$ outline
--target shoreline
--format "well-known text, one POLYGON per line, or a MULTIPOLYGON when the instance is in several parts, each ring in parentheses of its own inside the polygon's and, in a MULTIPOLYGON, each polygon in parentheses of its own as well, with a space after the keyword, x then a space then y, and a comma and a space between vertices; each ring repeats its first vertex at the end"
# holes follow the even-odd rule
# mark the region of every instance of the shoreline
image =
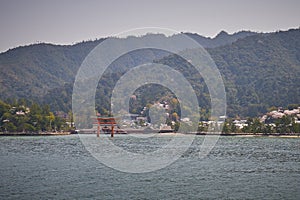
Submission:
POLYGON ((70 132, 46 132, 34 133, 36 132, 28 133, 17 132, 9 133, 5 133, 1 132, 0 134, 0 138, 2 136, 57 136, 72 135, 70 132))
POLYGON ((230 133, 222 134, 206 133, 196 133, 196 135, 213 135, 226 136, 243 137, 273 137, 290 138, 300 138, 300 133, 289 134, 273 133, 268 134, 260 133, 230 133))
MULTIPOLYGON (((270 134, 256 133, 257 134, 251 133, 230 133, 226 134, 210 133, 199 132, 197 133, 183 133, 172 132, 168 133, 154 133, 160 135, 158 136, 163 136, 182 135, 200 135, 205 136, 209 135, 210 136, 214 136, 218 135, 224 137, 228 136, 239 137, 271 137, 290 138, 300 138, 300 133, 292 134, 278 134, 274 133, 270 134)), ((75 135, 77 134, 72 134, 69 132, 50 132, 30 133, 16 133, 18 132, 10 133, 6 133, 0 132, 0 137, 3 136, 62 136, 71 135, 75 135)), ((115 133, 115 135, 124 135, 124 133, 115 133)), ((85 133, 81 135, 89 134, 87 135, 94 134, 95 133, 85 133)), ((129 133, 132 134, 137 134, 135 133, 129 133)))

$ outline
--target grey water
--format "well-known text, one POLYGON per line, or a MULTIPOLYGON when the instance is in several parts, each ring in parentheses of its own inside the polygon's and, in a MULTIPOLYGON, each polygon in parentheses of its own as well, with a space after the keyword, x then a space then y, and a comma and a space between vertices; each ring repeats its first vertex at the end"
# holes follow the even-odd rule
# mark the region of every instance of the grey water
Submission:
MULTIPOLYGON (((300 138, 252 137, 221 137, 208 156, 204 158, 199 158, 199 148, 205 136, 196 136, 192 145, 177 161, 165 168, 153 172, 137 174, 120 172, 106 166, 97 160, 85 149, 78 136, 71 135, 69 136, 50 136, 36 137, 32 136, 20 137, 0 137, 0 199, 300 199, 300 138)), ((163 140, 167 141, 173 136, 167 136, 155 138, 150 142, 142 142, 141 139, 125 135, 116 135, 114 139, 115 143, 123 148, 134 149, 141 151, 151 149, 163 140)), ((96 137, 92 135, 88 137, 96 137)))

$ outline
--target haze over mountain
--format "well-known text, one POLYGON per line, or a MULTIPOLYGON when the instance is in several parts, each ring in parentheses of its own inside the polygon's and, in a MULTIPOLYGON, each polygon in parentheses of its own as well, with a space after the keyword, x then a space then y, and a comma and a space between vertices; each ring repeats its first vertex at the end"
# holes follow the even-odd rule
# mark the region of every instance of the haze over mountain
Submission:
MULTIPOLYGON (((206 48, 216 63, 224 80, 227 93, 229 116, 240 115, 245 116, 258 114, 271 106, 285 106, 289 104, 300 102, 300 82, 299 78, 300 72, 300 28, 292 30, 261 34, 245 31, 230 35, 223 31, 214 38, 207 38, 194 33, 185 33, 206 48)), ((104 39, 84 42, 73 45, 62 46, 49 44, 35 44, 23 47, 19 47, 0 54, 0 99, 24 98, 50 104, 52 109, 68 111, 71 107, 71 96, 74 79, 78 69, 88 53, 104 39)), ((97 107, 107 107, 110 90, 114 84, 123 73, 117 69, 121 65, 129 68, 135 64, 137 58, 150 60, 156 58, 159 53, 161 58, 158 62, 164 63, 175 62, 182 71, 187 64, 175 57, 168 56, 161 52, 154 52, 150 50, 135 54, 131 54, 114 64, 111 73, 104 77, 100 83, 106 90, 98 91, 99 99, 97 107)), ((199 93, 205 94, 202 103, 209 102, 204 82, 194 82, 199 88, 203 88, 199 93)))

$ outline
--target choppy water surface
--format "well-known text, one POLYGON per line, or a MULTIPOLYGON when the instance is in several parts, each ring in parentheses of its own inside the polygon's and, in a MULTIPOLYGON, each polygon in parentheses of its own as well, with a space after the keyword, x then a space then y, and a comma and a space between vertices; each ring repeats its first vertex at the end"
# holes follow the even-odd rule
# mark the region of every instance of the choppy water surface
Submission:
MULTIPOLYGON (((0 199, 300 199, 300 138, 239 137, 221 137, 211 153, 204 159, 199 159, 199 146, 203 140, 204 136, 196 136, 194 143, 180 159, 166 168, 149 173, 139 174, 123 173, 107 167, 92 157, 85 149, 77 135, 71 136, 27 137, 0 137, 0 199)), ((139 152, 156 150, 158 146, 168 141, 172 136, 157 137, 146 141, 142 139, 123 135, 115 135, 114 142, 119 146, 130 151, 139 152)), ((96 137, 91 134, 85 137, 96 137)))

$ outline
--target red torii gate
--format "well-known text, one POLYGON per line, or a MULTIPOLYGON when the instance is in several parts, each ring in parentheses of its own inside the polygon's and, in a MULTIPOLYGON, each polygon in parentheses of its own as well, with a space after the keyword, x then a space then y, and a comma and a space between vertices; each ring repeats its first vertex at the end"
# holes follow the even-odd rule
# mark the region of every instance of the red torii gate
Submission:
POLYGON ((114 137, 114 126, 117 125, 116 120, 115 122, 115 118, 111 117, 97 117, 97 137, 99 137, 100 133, 101 125, 107 127, 107 126, 111 126, 111 137, 114 137))

